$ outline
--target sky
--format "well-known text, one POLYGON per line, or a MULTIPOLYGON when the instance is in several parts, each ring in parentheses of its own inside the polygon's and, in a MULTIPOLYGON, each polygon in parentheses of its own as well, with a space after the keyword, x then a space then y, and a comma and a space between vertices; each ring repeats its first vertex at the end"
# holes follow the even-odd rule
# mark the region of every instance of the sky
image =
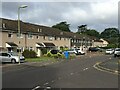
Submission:
POLYGON ((118 26, 118 1, 120 0, 68 0, 70 1, 66 0, 48 0, 27 0, 27 2, 24 1, 26 0, 2 0, 1 5, 2 3, 2 14, 0 14, 0 17, 9 19, 16 20, 18 19, 18 7, 22 5, 26 5, 29 7, 25 8, 21 8, 20 11, 20 18, 22 21, 40 25, 48 26, 50 27, 54 25, 63 21, 66 21, 69 25, 70 23, 70 30, 73 32, 77 32, 77 27, 80 25, 87 24, 87 27, 90 29, 94 29, 98 31, 98 32, 102 32, 105 28, 110 28, 114 27, 117 28, 118 26))

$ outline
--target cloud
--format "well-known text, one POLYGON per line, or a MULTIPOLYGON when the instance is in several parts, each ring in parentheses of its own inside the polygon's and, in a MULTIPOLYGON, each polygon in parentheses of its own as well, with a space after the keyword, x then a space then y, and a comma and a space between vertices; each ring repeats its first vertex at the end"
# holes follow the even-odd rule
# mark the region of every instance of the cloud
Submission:
POLYGON ((3 2, 2 5, 2 15, 1 17, 12 19, 17 19, 17 10, 19 6, 24 4, 29 6, 25 9, 22 9, 20 12, 21 20, 28 22, 42 25, 51 26, 62 21, 66 21, 70 24, 71 24, 70 28, 73 32, 77 31, 77 26, 83 24, 87 24, 88 26, 88 28, 93 28, 101 32, 102 31, 106 28, 109 27, 117 27, 118 17, 118 2, 113 1, 115 0, 110 0, 108 3, 107 0, 103 1, 105 2, 3 2))

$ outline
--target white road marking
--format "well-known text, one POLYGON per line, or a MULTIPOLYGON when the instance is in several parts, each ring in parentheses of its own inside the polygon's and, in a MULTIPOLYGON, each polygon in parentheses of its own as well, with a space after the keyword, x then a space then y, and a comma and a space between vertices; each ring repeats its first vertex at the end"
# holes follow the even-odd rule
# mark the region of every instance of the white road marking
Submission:
POLYGON ((60 77, 57 79, 60 80, 62 78, 60 77))
POLYGON ((51 81, 53 84, 54 81, 55 80, 51 81))
POLYGON ((70 75, 73 75, 75 73, 70 73, 70 75))
POLYGON ((48 85, 49 83, 48 82, 43 85, 48 85))
POLYGON ((84 69, 82 70, 84 71, 89 69, 90 68, 86 68, 84 69))
POLYGON ((31 90, 35 90, 39 88, 40 88, 40 86, 37 86, 31 90))
POLYGON ((47 89, 51 89, 51 87, 49 85, 48 88, 47 86, 45 90, 47 89))

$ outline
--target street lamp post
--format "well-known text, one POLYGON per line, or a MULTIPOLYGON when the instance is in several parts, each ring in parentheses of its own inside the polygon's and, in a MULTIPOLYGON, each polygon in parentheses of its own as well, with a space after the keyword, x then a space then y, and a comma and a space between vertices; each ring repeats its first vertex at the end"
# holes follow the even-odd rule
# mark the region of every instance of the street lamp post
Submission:
POLYGON ((26 8, 28 6, 26 5, 21 5, 23 6, 19 6, 18 9, 18 31, 19 43, 19 47, 18 45, 19 49, 19 65, 20 63, 20 38, 21 34, 20 29, 20 9, 22 8, 26 8))

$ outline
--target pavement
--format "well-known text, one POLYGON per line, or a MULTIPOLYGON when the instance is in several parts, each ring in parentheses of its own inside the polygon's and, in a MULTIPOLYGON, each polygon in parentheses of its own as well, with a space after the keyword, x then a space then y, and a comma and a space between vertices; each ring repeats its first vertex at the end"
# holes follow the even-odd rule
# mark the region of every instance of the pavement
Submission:
POLYGON ((94 65, 95 68, 99 70, 107 72, 118 75, 119 74, 120 74, 119 70, 120 68, 120 59, 119 58, 115 59, 117 58, 111 58, 110 56, 109 60, 103 62, 99 62, 94 65))

